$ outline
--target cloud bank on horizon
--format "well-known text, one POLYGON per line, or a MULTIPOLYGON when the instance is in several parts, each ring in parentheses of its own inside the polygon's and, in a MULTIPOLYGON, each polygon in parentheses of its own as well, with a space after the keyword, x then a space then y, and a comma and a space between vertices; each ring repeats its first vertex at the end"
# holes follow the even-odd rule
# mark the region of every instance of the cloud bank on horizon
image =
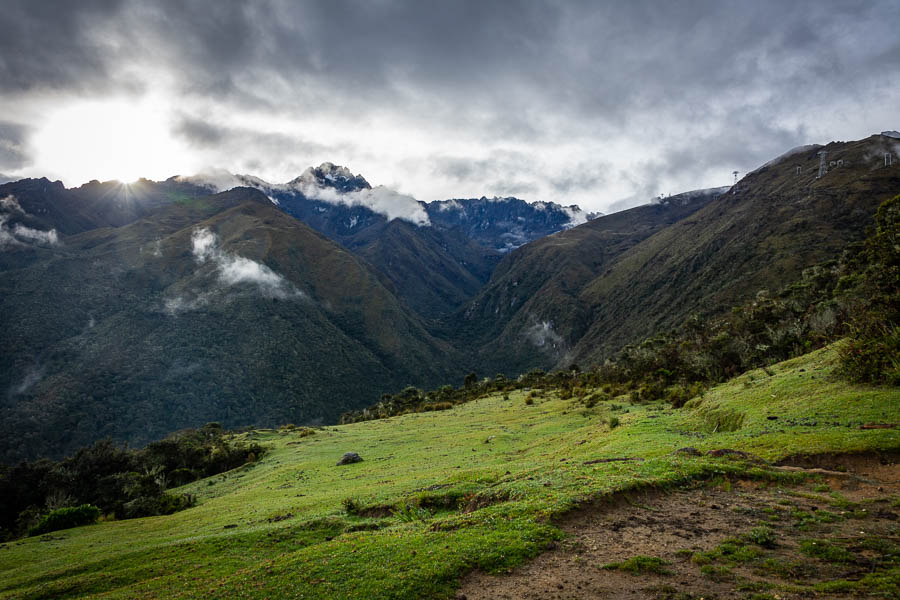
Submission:
POLYGON ((843 3, 832 0, 662 3, 658 2, 418 2, 414 0, 306 2, 83 0, 9 0, 0 13, 4 34, 0 39, 0 170, 6 177, 47 175, 71 186, 95 178, 141 175, 155 179, 220 169, 234 173, 252 173, 270 181, 289 181, 309 166, 328 161, 345 165, 370 180, 422 200, 508 194, 607 212, 646 202, 659 194, 729 184, 732 170, 748 172, 796 145, 858 138, 898 126, 895 109, 900 99, 900 5, 892 0, 843 3))

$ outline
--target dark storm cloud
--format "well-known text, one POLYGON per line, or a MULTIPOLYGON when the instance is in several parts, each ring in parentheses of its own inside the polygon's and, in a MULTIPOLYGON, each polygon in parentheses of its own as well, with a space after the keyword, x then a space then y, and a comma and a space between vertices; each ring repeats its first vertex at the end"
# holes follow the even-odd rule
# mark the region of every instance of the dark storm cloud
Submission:
POLYGON ((28 128, 19 124, 0 121, 0 168, 14 170, 18 169, 29 164, 31 160, 26 147, 26 143, 28 128))
POLYGON ((296 137, 278 133, 262 132, 253 129, 214 124, 206 121, 188 116, 182 116, 177 121, 172 132, 193 146, 203 148, 219 148, 226 152, 248 146, 260 149, 265 149, 274 154, 301 152, 306 154, 327 152, 335 148, 329 147, 296 137))
POLYGON ((430 162, 431 171, 436 175, 449 178, 460 182, 473 179, 480 180, 515 177, 526 173, 533 158, 521 152, 505 150, 499 150, 490 153, 489 157, 481 159, 462 156, 450 156, 440 155, 431 157, 430 162))
POLYGON ((114 60, 115 47, 104 41, 104 34, 121 35, 108 29, 123 4, 122 0, 103 0, 55 1, 25 0, 4 3, 0 10, 0 22, 3 26, 0 42, 0 90, 4 93, 25 92, 38 89, 66 90, 108 87, 112 82, 109 66, 114 60))
MULTIPOLYGON (((176 103, 201 103, 225 115, 246 110, 281 118, 330 119, 336 115, 364 126, 375 121, 395 124, 399 148, 408 134, 426 132, 433 146, 408 158, 446 182, 479 180, 485 189, 566 195, 626 183, 631 201, 662 192, 662 186, 691 180, 686 174, 751 169, 796 144, 828 141, 829 132, 852 123, 868 127, 864 115, 899 98, 894 82, 900 79, 900 4, 892 1, 838 1, 530 2, 348 0, 245 2, 218 0, 206 2, 117 0, 65 1, 16 0, 3 4, 0 43, 0 92, 17 94, 141 92, 163 76, 176 103), (536 173, 561 146, 573 155, 565 166, 536 173), (610 154, 584 159, 607 143, 610 154), (459 142, 460 151, 443 148, 448 137, 459 142)), ((244 164, 266 163, 279 154, 327 151, 320 141, 253 132, 237 123, 181 115, 174 131, 195 147, 245 153, 244 164)), ((391 140, 358 140, 357 154, 380 155, 378 146, 391 140)), ((184 114, 204 114, 194 106, 184 114)))

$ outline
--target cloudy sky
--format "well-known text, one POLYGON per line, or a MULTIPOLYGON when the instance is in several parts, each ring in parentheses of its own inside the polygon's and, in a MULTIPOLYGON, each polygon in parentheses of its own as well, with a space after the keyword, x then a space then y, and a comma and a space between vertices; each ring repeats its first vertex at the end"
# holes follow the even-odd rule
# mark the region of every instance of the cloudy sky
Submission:
POLYGON ((5 0, 0 7, 0 170, 6 177, 47 176, 73 187, 91 179, 160 178, 223 169, 283 183, 323 160, 346 165, 354 172, 422 200, 511 194, 530 200, 549 200, 604 211, 642 203, 659 194, 730 184, 733 170, 746 172, 796 145, 861 138, 885 129, 900 129, 900 3, 855 1, 594 1, 590 2, 381 0, 257 1, 5 0))

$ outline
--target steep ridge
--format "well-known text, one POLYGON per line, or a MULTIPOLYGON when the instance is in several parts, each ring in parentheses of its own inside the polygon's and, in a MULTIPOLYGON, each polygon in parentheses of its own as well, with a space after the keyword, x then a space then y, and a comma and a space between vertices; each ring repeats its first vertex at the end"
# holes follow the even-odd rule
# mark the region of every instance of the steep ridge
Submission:
POLYGON ((115 181, 102 182, 92 181, 77 188, 68 189, 59 181, 52 182, 45 178, 35 179, 25 179, 0 185, 0 197, 14 196, 21 209, 11 216, 11 223, 20 220, 32 227, 46 230, 55 229, 61 234, 70 235, 101 227, 118 227, 134 221, 167 204, 187 198, 210 193, 206 189, 172 179, 162 182, 153 182, 143 179, 128 185, 115 181))
POLYGON ((126 226, 97 228, 44 245, 16 243, 2 253, 6 262, 0 282, 0 308, 2 312, 0 373, 2 441, 0 454, 5 462, 36 455, 57 456, 107 435, 137 445, 179 428, 218 419, 228 426, 332 421, 346 409, 371 403, 380 393, 410 384, 434 385, 454 377, 455 354, 446 344, 436 341, 379 280, 365 262, 278 209, 259 191, 238 187, 230 192, 169 203, 126 226))
POLYGON ((876 134, 864 140, 806 147, 789 152, 746 176, 728 192, 698 204, 690 202, 669 220, 635 230, 634 225, 651 218, 652 211, 666 212, 666 207, 647 206, 603 218, 520 248, 503 261, 484 290, 458 316, 466 340, 482 340, 480 356, 496 359, 490 367, 513 373, 532 367, 564 367, 571 363, 596 364, 627 343, 635 342, 674 326, 690 314, 716 314, 764 289, 776 289, 785 282, 798 278, 804 268, 837 256, 848 243, 862 238, 878 204, 900 192, 900 165, 885 166, 884 153, 896 151, 896 140, 876 134), (820 151, 826 151, 825 172, 819 177, 820 151))
POLYGON ((283 210, 367 260, 382 277, 382 281, 421 317, 431 321, 448 315, 474 296, 487 281, 504 253, 525 243, 585 221, 597 215, 584 213, 576 206, 563 207, 553 203, 529 202, 515 198, 481 198, 423 202, 381 186, 373 188, 364 177, 332 163, 324 163, 318 167, 311 167, 287 184, 271 184, 251 176, 190 176, 180 180, 223 189, 236 185, 245 185, 262 190, 283 210))
POLYGON ((591 308, 579 298, 579 292, 620 255, 654 234, 700 209, 722 190, 704 192, 689 192, 655 203, 597 218, 577 227, 535 241, 509 254, 497 268, 489 284, 451 321, 465 343, 479 348, 478 363, 484 368, 509 373, 521 372, 535 366, 548 367, 562 360, 571 344, 582 336, 591 324, 591 308))
POLYGON ((588 363, 598 361, 623 345, 672 327, 691 313, 712 314, 721 312, 763 290, 776 290, 787 281, 798 279, 804 268, 837 257, 848 243, 862 239, 878 205, 900 192, 900 165, 885 166, 884 154, 896 151, 896 141, 878 134, 860 141, 836 142, 783 156, 744 177, 730 193, 721 196, 693 216, 664 231, 621 257, 609 271, 601 274, 581 291, 580 298, 594 309, 592 325, 573 350, 571 359, 588 363), (819 179, 820 151, 826 151, 826 171, 819 179))

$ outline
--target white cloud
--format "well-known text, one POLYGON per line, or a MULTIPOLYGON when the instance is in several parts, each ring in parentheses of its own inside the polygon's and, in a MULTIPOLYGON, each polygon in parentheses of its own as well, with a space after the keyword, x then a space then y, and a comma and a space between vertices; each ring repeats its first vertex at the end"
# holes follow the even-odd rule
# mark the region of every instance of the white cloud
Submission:
POLYGON ((24 394, 36 384, 42 380, 44 376, 44 368, 39 366, 32 366, 26 370, 19 384, 13 386, 10 391, 14 395, 24 394))
MULTIPOLYGON (((251 175, 235 175, 223 170, 213 170, 191 176, 179 176, 179 181, 202 186, 217 192, 221 192, 240 186, 252 187, 265 193, 273 203, 280 204, 273 196, 276 192, 298 192, 308 198, 330 203, 351 206, 364 206, 390 220, 399 218, 420 226, 430 226, 430 220, 422 204, 413 197, 382 186, 345 193, 331 187, 319 185, 314 178, 307 175, 309 170, 290 184, 273 184, 251 175)), ((351 177, 352 173, 344 167, 340 168, 351 177)))
POLYGON ((224 169, 209 169, 201 173, 188 176, 177 176, 179 182, 187 183, 207 188, 215 192, 219 192, 226 191, 239 186, 245 185, 239 176, 233 174, 224 169))
POLYGON ((334 204, 344 204, 350 206, 364 206, 377 213, 384 215, 388 220, 403 219, 419 226, 430 226, 430 221, 424 207, 413 197, 382 186, 345 193, 329 187, 321 187, 313 183, 302 181, 294 185, 296 189, 306 197, 334 204))
POLYGON ((165 299, 163 305, 163 311, 171 316, 175 316, 181 313, 196 310, 208 304, 208 295, 202 294, 193 298, 189 298, 184 296, 177 296, 165 299))
POLYGON ((7 223, 14 214, 26 215, 27 213, 23 210, 14 196, 9 195, 0 199, 0 248, 8 246, 19 246, 31 244, 41 246, 54 246, 59 244, 59 238, 55 229, 45 231, 31 228, 16 222, 11 228, 7 223))
POLYGON ((18 224, 13 227, 13 235, 19 239, 35 243, 41 245, 56 245, 59 243, 57 231, 54 229, 47 231, 37 230, 18 224))
POLYGON ((552 323, 548 321, 540 321, 533 324, 523 332, 529 341, 538 348, 548 350, 556 350, 560 348, 564 345, 564 340, 554 329, 552 323))
POLYGON ((13 195, 9 195, 0 199, 0 212, 10 213, 19 213, 24 214, 24 211, 21 207, 16 199, 13 195))
POLYGON ((230 256, 225 260, 219 261, 220 279, 228 285, 236 285, 240 283, 254 283, 265 289, 280 290, 285 280, 266 266, 241 256, 230 256))
MULTIPOLYGON (((200 263, 212 262, 217 269, 219 281, 228 286, 246 283, 255 285, 260 293, 267 297, 284 298, 303 295, 291 283, 265 265, 247 258, 227 252, 218 247, 218 237, 206 227, 194 230, 191 240, 193 257, 200 263)), ((175 298, 167 309, 175 312, 190 309, 195 306, 182 299, 175 298)))

